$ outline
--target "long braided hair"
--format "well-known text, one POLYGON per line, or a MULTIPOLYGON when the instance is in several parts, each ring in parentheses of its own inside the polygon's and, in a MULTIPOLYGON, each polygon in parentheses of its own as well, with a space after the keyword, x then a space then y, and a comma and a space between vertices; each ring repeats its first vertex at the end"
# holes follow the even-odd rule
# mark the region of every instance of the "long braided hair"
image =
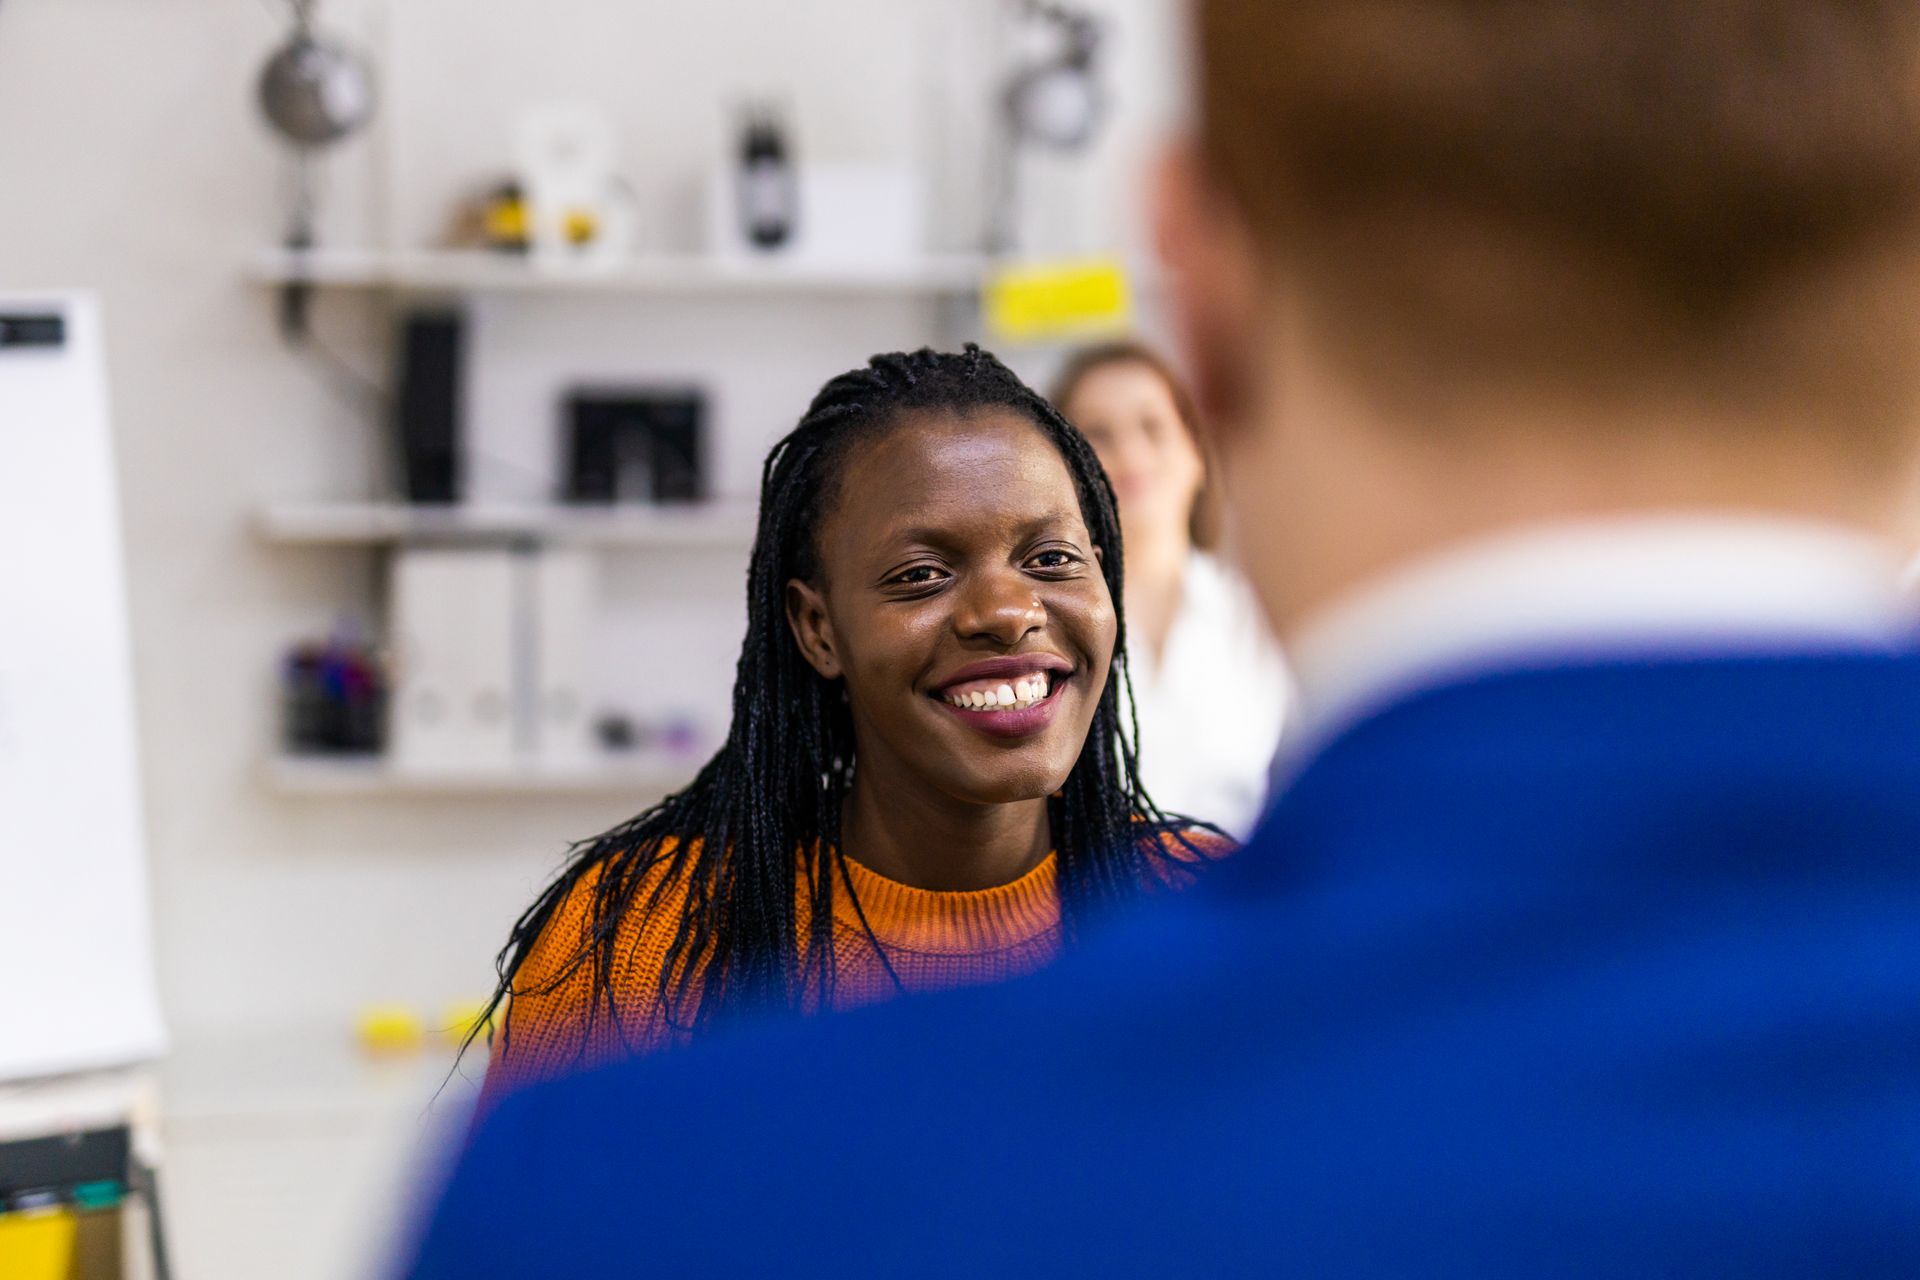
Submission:
MULTIPOLYGON (((485 1014, 492 1015, 513 989, 513 976, 563 902, 594 871, 586 937, 551 989, 586 965, 591 977, 590 1023, 605 1015, 619 1028, 613 985, 619 927, 630 911, 656 911, 669 885, 684 885, 685 899, 659 981, 669 1025, 694 1031, 735 1010, 763 1006, 827 1007, 835 977, 831 927, 834 896, 852 890, 840 844, 841 810, 857 765, 852 720, 842 689, 807 664, 785 620, 784 589, 789 579, 818 580, 816 534, 849 452, 919 411, 951 415, 991 408, 1013 409, 1040 430, 1065 458, 1109 588, 1118 602, 1123 580, 1121 534, 1110 484, 1089 445, 1057 410, 990 354, 969 343, 961 354, 920 351, 880 355, 825 384, 795 429, 772 448, 763 466, 758 527, 748 573, 748 626, 738 663, 728 739, 687 788, 572 850, 563 871, 519 918, 496 962, 498 984, 485 1014)), ((1126 678, 1124 624, 1118 612, 1114 662, 1080 756, 1048 809, 1057 860, 1063 931, 1070 943, 1093 915, 1133 896, 1154 877, 1167 878, 1165 842, 1185 843, 1191 821, 1164 816, 1140 786, 1132 716, 1123 724, 1119 686, 1126 678)))

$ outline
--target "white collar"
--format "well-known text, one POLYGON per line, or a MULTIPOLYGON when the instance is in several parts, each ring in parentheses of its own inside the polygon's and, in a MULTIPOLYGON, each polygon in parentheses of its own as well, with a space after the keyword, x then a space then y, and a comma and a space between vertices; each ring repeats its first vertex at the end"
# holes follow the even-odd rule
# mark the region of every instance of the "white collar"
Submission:
POLYGON ((1901 562, 1883 542, 1844 526, 1785 517, 1673 514, 1535 526, 1442 550, 1351 591, 1308 619, 1289 644, 1306 734, 1294 747, 1322 740, 1353 719, 1420 687, 1548 654, 1827 648, 1894 648, 1912 634, 1913 622, 1900 590, 1901 562))

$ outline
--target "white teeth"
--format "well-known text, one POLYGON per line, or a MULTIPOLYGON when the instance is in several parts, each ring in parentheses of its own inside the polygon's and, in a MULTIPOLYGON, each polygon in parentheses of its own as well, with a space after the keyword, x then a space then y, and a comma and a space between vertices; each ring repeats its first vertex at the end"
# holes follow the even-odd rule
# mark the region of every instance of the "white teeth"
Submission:
POLYGON ((1050 691, 1051 677, 1049 673, 1039 673, 994 687, 947 694, 946 699, 950 704, 964 709, 985 710, 1031 706, 1047 697, 1050 691))

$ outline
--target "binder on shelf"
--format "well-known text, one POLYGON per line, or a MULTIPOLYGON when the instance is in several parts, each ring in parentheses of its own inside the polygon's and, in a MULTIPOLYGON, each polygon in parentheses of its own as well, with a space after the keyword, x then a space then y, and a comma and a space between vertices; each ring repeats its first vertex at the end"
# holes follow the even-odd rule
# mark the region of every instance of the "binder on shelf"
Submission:
POLYGON ((523 739, 542 768, 570 769, 595 766, 604 759, 594 736, 593 714, 599 690, 595 665, 599 578, 598 560, 592 553, 583 550, 549 548, 523 558, 525 617, 519 633, 525 638, 522 656, 523 739))
POLYGON ((390 604, 394 659, 390 736, 393 767, 410 772, 447 772, 511 766, 515 756, 515 566, 513 553, 504 549, 405 548, 392 557, 390 604))

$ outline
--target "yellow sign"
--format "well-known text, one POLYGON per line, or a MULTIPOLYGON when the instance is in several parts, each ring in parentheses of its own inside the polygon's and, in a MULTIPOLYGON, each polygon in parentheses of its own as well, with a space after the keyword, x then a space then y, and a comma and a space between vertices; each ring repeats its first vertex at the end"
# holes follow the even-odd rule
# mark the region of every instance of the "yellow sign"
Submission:
POLYGON ((1028 341, 1082 337, 1125 329, 1131 316, 1131 298, 1126 272, 1116 259, 1096 259, 1074 262, 1027 264, 1003 268, 990 275, 983 289, 983 311, 988 333, 997 340, 1028 341))

